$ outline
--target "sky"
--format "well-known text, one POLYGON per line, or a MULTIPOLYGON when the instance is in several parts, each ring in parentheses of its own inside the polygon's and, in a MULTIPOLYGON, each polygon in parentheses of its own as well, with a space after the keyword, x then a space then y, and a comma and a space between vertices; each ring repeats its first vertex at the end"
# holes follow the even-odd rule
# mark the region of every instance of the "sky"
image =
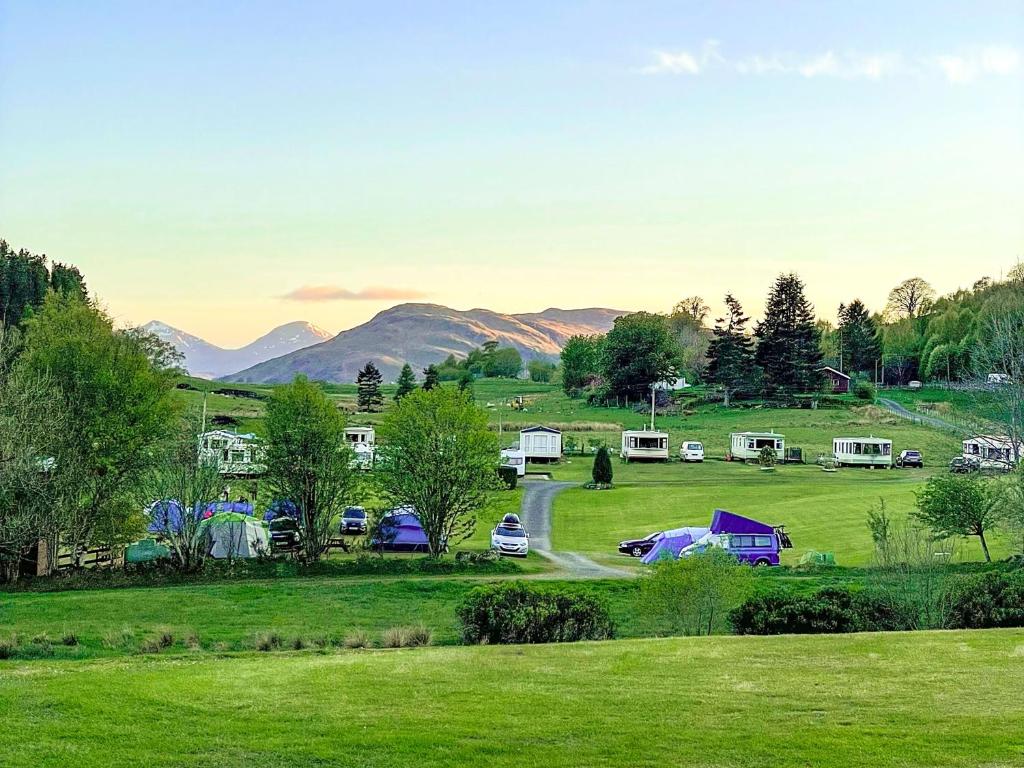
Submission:
POLYGON ((224 346, 239 346, 281 323, 305 319, 333 332, 361 323, 388 306, 408 300, 515 312, 594 306, 667 312, 682 297, 699 294, 718 312, 729 290, 756 316, 776 274, 797 271, 823 318, 855 297, 880 310, 892 285, 919 274, 944 293, 1007 272, 1024 254, 1024 2, 535 2, 495 3, 61 2, 0 0, 0 238, 80 267, 101 303, 123 324, 158 319, 224 346))

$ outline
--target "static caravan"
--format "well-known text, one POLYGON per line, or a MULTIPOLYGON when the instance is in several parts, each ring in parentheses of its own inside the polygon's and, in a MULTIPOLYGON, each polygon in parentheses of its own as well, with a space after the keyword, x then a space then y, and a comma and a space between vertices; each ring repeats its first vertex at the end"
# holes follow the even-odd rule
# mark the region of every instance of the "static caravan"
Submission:
POLYGON ((833 439, 833 452, 836 462, 840 466, 859 466, 891 468, 893 459, 892 454, 892 441, 887 439, 870 437, 838 437, 833 439))
POLYGON ((355 426, 345 428, 345 439, 349 442, 351 447, 361 444, 370 447, 375 446, 375 429, 371 426, 355 426))
POLYGON ((253 433, 239 434, 223 430, 213 430, 200 436, 199 456, 201 461, 215 463, 220 474, 241 477, 259 475, 265 470, 263 463, 263 450, 253 433))
POLYGON ((559 430, 542 426, 533 426, 520 431, 519 448, 528 462, 550 462, 560 460, 562 455, 562 434, 559 430))
POLYGON ((622 432, 622 439, 620 455, 625 461, 642 460, 669 461, 669 454, 668 433, 651 430, 627 430, 622 432))
POLYGON ((1009 470, 1017 464, 1017 458, 1024 453, 1024 445, 1018 444, 1016 454, 1011 439, 1005 436, 980 435, 963 441, 963 457, 975 459, 979 462, 978 466, 983 469, 994 469, 1009 470))
POLYGON ((734 460, 751 461, 757 461, 764 447, 772 448, 776 454, 777 460, 781 462, 785 460, 785 440, 784 435, 772 432, 743 432, 730 434, 730 454, 734 460))

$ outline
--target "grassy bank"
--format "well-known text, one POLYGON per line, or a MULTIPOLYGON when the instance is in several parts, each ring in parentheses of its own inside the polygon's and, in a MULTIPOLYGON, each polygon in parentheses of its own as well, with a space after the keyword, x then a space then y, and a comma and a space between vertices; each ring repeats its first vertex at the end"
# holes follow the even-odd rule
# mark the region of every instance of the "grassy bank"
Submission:
POLYGON ((654 766, 692 764, 712 766, 1012 766, 1024 761, 1020 724, 1024 719, 1024 630, 840 636, 751 638, 728 637, 588 643, 564 646, 443 648, 390 651, 305 652, 221 657, 183 655, 65 663, 40 662, 27 669, 0 662, 0 753, 7 768, 58 766, 375 766, 654 766))

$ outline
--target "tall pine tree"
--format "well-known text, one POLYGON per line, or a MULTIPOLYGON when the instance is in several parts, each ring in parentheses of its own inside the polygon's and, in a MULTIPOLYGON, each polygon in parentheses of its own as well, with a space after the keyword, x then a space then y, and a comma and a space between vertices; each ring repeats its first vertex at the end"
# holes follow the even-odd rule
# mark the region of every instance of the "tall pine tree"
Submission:
POLYGON ((860 373, 873 370, 880 357, 880 348, 878 338, 878 329, 875 322, 864 305, 860 300, 854 300, 848 305, 840 305, 838 316, 839 328, 841 366, 851 373, 860 373))
POLYGON ((403 365, 397 380, 397 389, 394 398, 396 402, 400 401, 403 397, 415 390, 416 386, 416 378, 410 365, 407 363, 403 365))
POLYGON ((383 380, 383 376, 371 360, 357 375, 357 400, 358 408, 362 411, 376 411, 381 409, 383 404, 383 397, 380 390, 380 386, 383 380))
POLYGON ((439 373, 435 364, 430 364, 423 370, 424 376, 424 380, 421 388, 425 391, 429 391, 439 386, 440 382, 439 373))
POLYGON ((726 294, 725 301, 728 311, 728 317, 717 319, 708 350, 708 379, 723 388, 725 395, 725 404, 728 408, 732 396, 751 391, 754 368, 753 340, 747 335, 746 327, 749 317, 745 316, 741 304, 730 294, 726 294))
POLYGON ((820 387, 822 358, 820 347, 820 330, 816 327, 813 307, 805 295, 803 283, 795 273, 779 275, 771 290, 766 305, 764 319, 758 324, 755 334, 759 339, 755 359, 763 373, 764 392, 766 396, 789 395, 814 391, 820 387))

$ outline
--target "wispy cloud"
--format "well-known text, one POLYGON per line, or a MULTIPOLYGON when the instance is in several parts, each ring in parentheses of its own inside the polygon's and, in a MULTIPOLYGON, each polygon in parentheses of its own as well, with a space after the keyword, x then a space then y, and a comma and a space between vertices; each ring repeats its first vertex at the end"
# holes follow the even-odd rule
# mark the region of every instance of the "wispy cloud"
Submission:
POLYGON ((369 287, 359 290, 352 290, 333 285, 306 285, 293 290, 280 297, 290 301, 313 302, 342 301, 409 300, 424 298, 426 294, 421 292, 407 289, 375 286, 369 287))
POLYGON ((840 51, 828 50, 815 54, 779 53, 759 53, 730 59, 721 54, 718 42, 710 39, 697 51, 679 50, 675 51, 653 50, 651 63, 639 69, 641 73, 651 75, 700 75, 710 71, 731 72, 743 76, 796 75, 806 78, 827 78, 877 80, 897 75, 915 75, 940 74, 951 83, 968 83, 984 75, 1013 75, 1021 70, 1021 55, 1016 49, 1003 46, 986 46, 966 53, 940 54, 909 59, 901 53, 893 51, 874 52, 840 51))

